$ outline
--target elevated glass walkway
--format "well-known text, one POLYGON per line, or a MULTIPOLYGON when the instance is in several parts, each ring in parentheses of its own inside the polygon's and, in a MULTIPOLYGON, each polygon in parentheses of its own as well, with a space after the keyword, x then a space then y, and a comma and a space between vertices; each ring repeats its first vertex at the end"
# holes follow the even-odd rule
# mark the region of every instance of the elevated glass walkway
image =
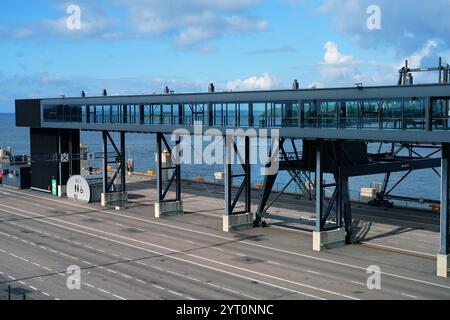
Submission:
POLYGON ((192 127, 197 121, 205 127, 214 127, 223 130, 227 128, 280 128, 282 136, 301 138, 326 138, 347 139, 351 136, 360 139, 386 140, 401 142, 405 138, 415 142, 437 143, 450 142, 450 135, 437 135, 437 133, 447 132, 450 127, 449 105, 450 99, 450 85, 446 84, 423 85, 295 90, 185 94, 171 94, 159 95, 45 99, 39 100, 41 121, 39 126, 53 128, 69 128, 87 130, 111 130, 137 132, 168 133, 179 127, 192 127), (355 130, 367 132, 367 134, 355 134, 355 130))

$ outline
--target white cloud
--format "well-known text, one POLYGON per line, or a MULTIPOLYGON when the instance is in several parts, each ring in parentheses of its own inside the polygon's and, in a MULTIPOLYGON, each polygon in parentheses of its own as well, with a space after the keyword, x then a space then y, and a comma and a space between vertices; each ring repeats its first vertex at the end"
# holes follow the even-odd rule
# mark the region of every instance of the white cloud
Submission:
POLYGON ((78 4, 81 8, 81 30, 68 30, 66 21, 69 16, 66 12, 67 2, 53 4, 62 15, 56 19, 44 19, 24 26, 8 27, 0 25, 0 37, 15 38, 23 38, 57 36, 79 38, 91 37, 109 40, 123 38, 136 38, 164 36, 173 39, 178 45, 191 48, 201 52, 211 52, 210 47, 204 45, 207 41, 229 35, 262 31, 268 28, 268 22, 251 15, 251 9, 262 0, 128 0, 107 0, 100 4, 84 0, 79 0, 78 4), (125 13, 125 17, 121 19, 112 13, 116 10, 120 10, 125 13))
POLYGON ((366 49, 392 47, 399 57, 408 55, 420 49, 424 43, 430 39, 440 40, 449 48, 450 20, 447 15, 450 7, 450 0, 435 0, 431 1, 415 0, 369 0, 325 0, 319 10, 330 15, 333 20, 337 30, 348 34, 355 43, 366 49), (369 30, 366 24, 368 17, 367 8, 375 3, 381 10, 381 30, 369 30))
POLYGON ((357 60, 351 55, 342 53, 336 43, 329 41, 324 46, 324 55, 323 60, 317 64, 318 77, 311 82, 309 86, 318 88, 327 87, 331 87, 352 86, 356 83, 362 83, 365 85, 391 85, 395 84, 397 80, 398 70, 396 64, 383 63, 374 61, 369 61, 357 60))
POLYGON ((0 37, 16 39, 21 39, 35 37, 47 37, 51 36, 71 38, 96 37, 97 38, 112 38, 112 34, 118 34, 114 27, 117 22, 117 19, 109 15, 98 6, 88 2, 80 3, 82 17, 81 22, 81 28, 76 30, 69 30, 67 27, 67 20, 69 16, 66 11, 68 3, 60 3, 56 5, 56 9, 60 11, 61 14, 59 18, 51 19, 44 19, 36 21, 24 26, 14 27, 10 27, 0 26, 0 37))
MULTIPOLYGON (((438 42, 435 40, 428 40, 424 47, 417 51, 412 54, 404 59, 409 61, 409 65, 413 67, 420 67, 422 66, 422 62, 424 58, 429 57, 433 50, 438 48, 438 42)), ((398 67, 400 68, 404 66, 404 65, 403 61, 402 64, 398 67)))
POLYGON ((247 32, 257 32, 268 28, 268 23, 264 20, 251 16, 250 11, 252 7, 260 2, 259 0, 217 0, 213 1, 201 0, 130 0, 126 1, 122 0, 117 0, 118 3, 129 9, 129 22, 135 29, 144 35, 156 36, 161 35, 168 35, 174 38, 179 45, 196 47, 203 42, 222 36, 247 32))
POLYGON ((269 74, 270 73, 265 72, 260 76, 253 76, 248 78, 244 80, 238 79, 228 82, 227 86, 226 86, 228 90, 237 91, 261 90, 269 90, 273 88, 275 81, 269 74))
POLYGON ((338 45, 335 43, 330 41, 325 44, 324 49, 326 50, 324 58, 324 63, 329 64, 340 64, 349 62, 354 58, 350 55, 343 55, 340 51, 339 53, 338 45))
POLYGON ((319 65, 319 71, 323 80, 321 82, 323 81, 327 83, 331 81, 335 83, 346 81, 352 81, 361 74, 358 69, 358 62, 354 61, 353 56, 351 55, 345 55, 339 51, 338 45, 334 42, 328 41, 324 46, 325 53, 324 54, 324 59, 319 65))

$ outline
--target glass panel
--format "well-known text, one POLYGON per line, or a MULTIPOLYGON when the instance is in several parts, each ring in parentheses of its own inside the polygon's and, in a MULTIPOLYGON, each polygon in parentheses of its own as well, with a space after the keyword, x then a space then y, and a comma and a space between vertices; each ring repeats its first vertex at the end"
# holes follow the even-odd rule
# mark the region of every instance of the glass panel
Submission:
POLYGON ((336 128, 337 126, 337 102, 333 101, 321 101, 320 103, 319 110, 319 114, 318 118, 319 122, 319 127, 324 128, 336 128))
POLYGON ((267 114, 266 103, 254 103, 253 106, 253 118, 254 126, 257 127, 266 127, 267 125, 267 114))
POLYGON ((314 101, 305 101, 304 104, 304 114, 305 112, 304 119, 304 124, 305 128, 313 128, 317 127, 317 121, 318 123, 317 114, 316 102, 314 101))
POLYGON ((360 101, 359 105, 361 109, 360 113, 361 117, 360 128, 369 129, 380 129, 380 120, 382 109, 383 104, 378 101, 373 100, 371 101, 360 101))
POLYGON ((406 130, 424 130, 425 128, 426 99, 413 99, 411 100, 405 100, 404 104, 405 120, 406 130))
POLYGON ((247 127, 250 125, 249 108, 249 104, 248 104, 240 103, 242 104, 238 104, 238 112, 237 117, 238 115, 238 125, 243 127, 247 127))
POLYGON ((162 117, 161 109, 161 105, 157 105, 153 104, 152 106, 151 104, 152 114, 151 119, 152 119, 151 123, 155 125, 163 124, 161 122, 161 115, 162 117))
POLYGON ((286 103, 283 108, 284 109, 283 120, 283 126, 286 127, 294 127, 298 126, 299 122, 299 104, 297 103, 286 103))
POLYGON ((223 126, 224 124, 224 105, 222 104, 214 104, 212 105, 213 111, 212 109, 213 115, 213 123, 211 123, 215 126, 223 126))
POLYGON ((226 123, 225 125, 229 127, 235 127, 237 124, 238 112, 237 108, 237 104, 236 104, 229 103, 225 105, 226 107, 226 123))
POLYGON ((396 100, 388 100, 383 102, 382 111, 382 128, 385 129, 398 129, 396 130, 402 129, 403 118, 402 113, 402 102, 401 98, 396 100))
POLYGON ((162 124, 169 125, 171 125, 173 120, 173 118, 172 105, 163 105, 162 108, 162 116, 163 120, 162 124))

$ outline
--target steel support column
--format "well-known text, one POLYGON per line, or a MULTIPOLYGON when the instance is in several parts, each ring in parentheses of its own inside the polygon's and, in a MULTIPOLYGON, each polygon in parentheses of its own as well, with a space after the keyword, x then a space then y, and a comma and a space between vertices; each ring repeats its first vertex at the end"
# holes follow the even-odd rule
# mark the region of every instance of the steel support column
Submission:
POLYGON ((114 205, 119 208, 123 208, 126 204, 128 199, 126 191, 126 172, 125 155, 126 149, 125 132, 120 132, 120 150, 107 130, 102 132, 103 148, 103 165, 102 163, 103 180, 102 206, 107 206, 114 205), (117 166, 111 180, 109 177, 108 167, 110 164, 117 166), (114 156, 109 154, 108 145, 110 143, 115 152, 114 156), (120 185, 118 182, 119 187, 116 187, 116 180, 120 180, 120 185))
POLYGON ((246 187, 245 196, 245 209, 247 213, 251 212, 251 171, 250 144, 250 137, 246 136, 245 139, 245 162, 244 167, 246 184, 245 189, 246 187))
POLYGON ((445 255, 450 254, 449 228, 450 224, 449 218, 450 218, 449 212, 450 208, 449 206, 450 196, 450 144, 442 144, 442 169, 441 178, 441 206, 440 229, 440 254, 445 255))
POLYGON ((126 137, 125 132, 121 132, 120 135, 120 153, 121 173, 121 187, 120 191, 122 192, 126 192, 126 155, 125 157, 126 149, 126 137))
POLYGON ((225 141, 225 155, 226 159, 225 164, 225 215, 229 216, 238 214, 251 213, 251 174, 250 151, 250 137, 245 137, 245 154, 243 158, 238 149, 233 137, 224 137, 225 141), (232 165, 232 156, 233 152, 236 154, 238 163, 240 163, 242 168, 243 173, 239 174, 235 174, 232 165), (242 195, 244 193, 244 210, 237 212, 235 210, 236 206, 242 195), (242 179, 241 185, 234 196, 233 194, 233 183, 234 179, 242 179))
POLYGON ((322 223, 323 217, 323 182, 322 159, 322 147, 320 143, 318 143, 316 149, 316 172, 315 176, 316 180, 315 186, 316 194, 316 231, 319 232, 323 231, 322 223))
MULTIPOLYGON (((181 201, 181 164, 178 160, 174 165, 171 158, 170 165, 166 166, 163 166, 163 161, 162 157, 164 152, 163 147, 164 145, 172 158, 173 153, 167 141, 162 133, 158 133, 157 136, 156 154, 157 166, 157 203, 172 202, 177 202, 181 201), (163 175, 163 171, 173 170, 172 176, 169 179, 169 181, 166 186, 164 186, 163 175), (174 183, 175 185, 175 199, 167 199, 166 197, 171 188, 174 183)), ((177 147, 181 142, 181 141, 178 137, 176 143, 177 147)))
POLYGON ((105 194, 109 192, 108 187, 108 147, 107 132, 103 130, 102 134, 103 146, 103 164, 102 168, 103 178, 103 193, 105 193, 105 194))
POLYGON ((235 141, 233 136, 224 136, 225 146, 225 213, 223 217, 223 231, 228 232, 235 230, 247 229, 254 226, 254 219, 251 210, 251 165, 250 161, 251 157, 250 152, 250 137, 244 137, 244 149, 245 155, 242 156, 235 141), (238 164, 241 165, 243 173, 235 173, 232 166, 232 153, 236 154, 238 164), (234 179, 240 179, 240 186, 234 194, 233 192, 233 185, 234 179), (244 195, 244 209, 236 209, 238 203, 241 199, 244 195))
MULTIPOLYGON (((350 195, 349 188, 349 178, 347 177, 343 177, 340 187, 341 189, 342 202, 343 210, 343 216, 345 225, 346 237, 346 244, 351 244, 353 240, 353 227, 352 212, 350 195)), ((340 223, 342 227, 342 222, 340 222, 340 223)))
POLYGON ((225 215, 229 216, 232 215, 231 201, 232 197, 232 180, 233 182, 232 175, 232 142, 230 137, 224 137, 225 145, 225 166, 224 170, 225 176, 225 184, 224 182, 225 190, 225 215))

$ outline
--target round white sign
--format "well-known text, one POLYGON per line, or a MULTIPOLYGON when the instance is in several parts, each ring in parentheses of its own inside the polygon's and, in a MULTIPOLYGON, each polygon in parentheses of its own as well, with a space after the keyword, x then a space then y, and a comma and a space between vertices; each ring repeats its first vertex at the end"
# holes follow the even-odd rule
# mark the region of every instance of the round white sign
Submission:
POLYGON ((75 200, 89 203, 91 200, 91 192, 89 184, 87 180, 82 176, 77 175, 79 176, 72 176, 67 183, 67 196, 69 199, 73 199, 75 200))

